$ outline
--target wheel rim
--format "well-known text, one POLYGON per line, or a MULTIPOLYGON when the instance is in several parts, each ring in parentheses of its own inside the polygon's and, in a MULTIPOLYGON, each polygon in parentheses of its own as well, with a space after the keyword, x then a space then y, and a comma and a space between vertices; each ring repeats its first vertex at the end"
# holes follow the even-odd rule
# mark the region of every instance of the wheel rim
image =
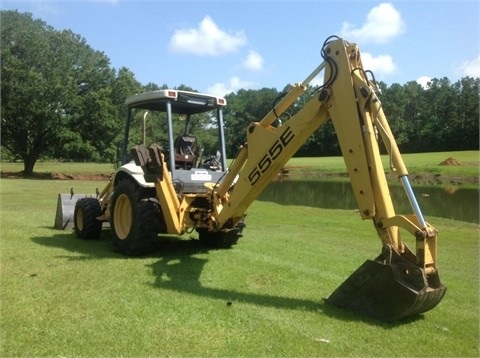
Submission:
POLYGON ((83 230, 84 222, 84 213, 82 208, 79 208, 77 211, 77 213, 75 219, 75 224, 78 230, 81 231, 83 230))
POLYGON ((126 239, 130 231, 132 224, 132 210, 131 206, 130 201, 127 195, 121 194, 116 201, 114 212, 114 228, 118 238, 122 240, 126 239))

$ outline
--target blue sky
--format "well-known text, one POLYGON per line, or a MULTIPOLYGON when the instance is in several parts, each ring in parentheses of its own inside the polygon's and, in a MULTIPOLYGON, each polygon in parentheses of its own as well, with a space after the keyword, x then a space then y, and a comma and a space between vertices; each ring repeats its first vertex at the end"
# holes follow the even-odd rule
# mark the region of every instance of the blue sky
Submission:
POLYGON ((273 87, 282 90, 286 85, 303 81, 321 61, 320 50, 325 39, 331 35, 338 35, 360 46, 364 67, 373 71, 378 79, 388 84, 446 77, 453 82, 465 76, 480 77, 480 6, 477 0, 372 1, 364 0, 325 1, 321 0, 271 0, 243 1, 129 0, 53 1, 49 0, 1 0, 1 10, 14 9, 32 14, 58 30, 69 29, 85 38, 92 48, 102 51, 109 57, 114 68, 128 67, 142 84, 150 82, 173 87, 184 84, 203 92, 222 95, 239 89, 273 87))

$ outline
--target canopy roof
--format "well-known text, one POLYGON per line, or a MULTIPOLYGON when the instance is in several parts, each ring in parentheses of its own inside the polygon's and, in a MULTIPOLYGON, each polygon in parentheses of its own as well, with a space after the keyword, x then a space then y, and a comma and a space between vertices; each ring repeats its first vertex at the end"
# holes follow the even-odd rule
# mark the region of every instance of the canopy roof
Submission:
POLYGON ((177 90, 170 90, 168 89, 142 93, 127 98, 125 103, 130 108, 134 108, 157 111, 161 111, 165 112, 167 109, 166 103, 170 101, 172 109, 172 113, 175 113, 188 115, 198 113, 207 112, 213 109, 225 106, 227 101, 224 98, 200 93, 177 90))

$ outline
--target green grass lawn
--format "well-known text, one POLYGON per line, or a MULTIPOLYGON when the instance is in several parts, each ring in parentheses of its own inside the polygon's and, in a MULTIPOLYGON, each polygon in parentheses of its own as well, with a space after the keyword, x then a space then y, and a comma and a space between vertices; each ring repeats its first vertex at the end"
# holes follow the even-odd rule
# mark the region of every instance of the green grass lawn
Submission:
MULTIPOLYGON (((417 176, 428 175, 440 178, 462 178, 469 183, 474 183, 478 185, 480 158, 478 151, 458 151, 454 152, 445 152, 425 153, 403 154, 402 156, 410 176, 415 177, 417 176), (459 165, 442 165, 442 163, 450 158, 454 159, 459 165)), ((292 172, 296 179, 307 176, 315 176, 315 173, 325 174, 346 173, 347 171, 342 157, 320 157, 318 158, 293 158, 286 164, 294 170, 292 172), (295 176, 297 170, 301 174, 295 176)), ((382 159, 383 165, 387 173, 392 173, 390 170, 390 158, 383 154, 382 159)))
POLYGON ((106 229, 100 240, 89 242, 76 239, 70 231, 52 230, 58 194, 75 187, 77 192, 87 192, 102 185, 98 182, 47 180, 2 179, 0 183, 1 217, 0 223, 1 237, 1 333, 0 356, 5 357, 182 356, 212 357, 389 356, 417 357, 432 356, 479 357, 479 225, 437 218, 428 221, 439 230, 439 264, 442 281, 448 288, 445 298, 436 308, 417 318, 394 324, 386 324, 331 307, 323 302, 344 279, 367 259, 373 259, 380 251, 380 243, 370 222, 362 222, 357 212, 277 205, 266 202, 254 202, 249 211, 245 235, 233 249, 206 251, 187 235, 181 240, 166 240, 162 251, 142 258, 127 258, 113 252, 110 234, 106 229))
MULTIPOLYGON (((457 151, 455 152, 443 152, 427 153, 405 154, 402 156, 411 175, 426 173, 447 176, 479 177, 480 161, 479 151, 457 151), (454 158, 460 165, 449 166, 439 165, 448 158, 454 158)), ((38 173, 92 174, 109 174, 115 171, 113 164, 103 163, 49 162, 37 162, 34 171, 38 173)), ((327 173, 346 173, 346 168, 342 157, 332 157, 292 158, 287 164, 292 170, 307 171, 317 171, 327 173)), ((13 163, 7 162, 1 162, 1 168, 2 172, 13 172, 17 173, 23 171, 23 164, 20 162, 13 163)), ((387 171, 389 170, 389 157, 384 155, 382 160, 387 171)))

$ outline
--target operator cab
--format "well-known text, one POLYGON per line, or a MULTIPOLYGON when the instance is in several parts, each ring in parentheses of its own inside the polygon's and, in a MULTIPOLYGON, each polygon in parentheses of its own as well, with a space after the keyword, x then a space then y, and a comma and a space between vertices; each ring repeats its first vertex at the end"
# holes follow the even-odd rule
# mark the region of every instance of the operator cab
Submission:
POLYGON ((160 150, 163 155, 175 187, 177 191, 184 193, 198 193, 206 190, 205 182, 219 182, 227 168, 226 163, 226 154, 223 121, 223 108, 226 104, 225 98, 199 93, 187 91, 166 89, 138 94, 126 99, 127 115, 122 152, 122 170, 134 176, 140 185, 151 187, 152 183, 146 182, 134 175, 133 171, 143 173, 141 169, 132 162, 129 154, 130 148, 142 144, 147 148, 154 144, 160 150))

